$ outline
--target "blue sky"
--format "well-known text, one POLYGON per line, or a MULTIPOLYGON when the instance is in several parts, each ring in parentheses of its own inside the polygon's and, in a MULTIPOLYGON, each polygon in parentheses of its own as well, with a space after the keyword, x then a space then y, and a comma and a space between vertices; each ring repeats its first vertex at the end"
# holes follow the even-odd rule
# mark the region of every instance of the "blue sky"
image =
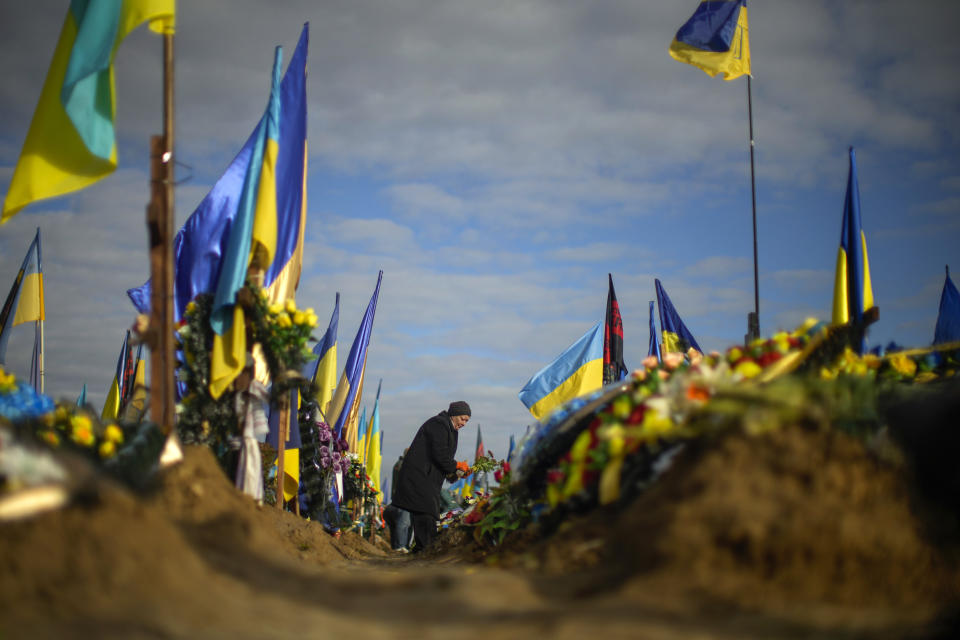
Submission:
MULTIPOLYGON (((666 48, 697 2, 559 0, 354 2, 179 2, 176 80, 176 155, 188 180, 176 189, 177 226, 183 223, 255 126, 266 102, 273 46, 283 45, 288 60, 304 21, 311 22, 308 87, 310 155, 306 255, 298 302, 315 308, 325 326, 337 291, 341 292, 340 350, 344 359, 381 268, 384 278, 367 364, 367 406, 381 377, 386 464, 391 464, 422 422, 456 398, 470 401, 475 415, 463 433, 459 456, 468 456, 481 423, 487 447, 504 456, 509 434, 521 435, 531 419, 516 395, 528 378, 604 316, 607 272, 612 273, 623 315, 627 365, 636 367, 647 348, 647 306, 659 276, 680 314, 704 348, 721 350, 742 340, 754 299, 745 78, 726 83, 669 58, 666 48)), ((827 1, 750 3, 757 175, 761 333, 793 328, 809 315, 828 319, 850 144, 857 148, 863 216, 880 319, 867 341, 918 346, 931 342, 945 263, 960 269, 960 77, 954 69, 960 46, 951 32, 960 15, 955 2, 827 1)), ((160 128, 160 40, 142 28, 124 41, 117 58, 119 171, 82 193, 33 205, 0 229, 0 287, 8 287, 37 226, 42 229, 47 297, 47 390, 54 396, 75 398, 84 382, 94 403, 102 404, 125 330, 135 317, 124 291, 146 280, 147 142, 160 128)), ((65 0, 0 5, 0 191, 9 183, 68 4, 65 0)), ((22 327, 10 345, 11 369, 25 376, 32 335, 22 327)))

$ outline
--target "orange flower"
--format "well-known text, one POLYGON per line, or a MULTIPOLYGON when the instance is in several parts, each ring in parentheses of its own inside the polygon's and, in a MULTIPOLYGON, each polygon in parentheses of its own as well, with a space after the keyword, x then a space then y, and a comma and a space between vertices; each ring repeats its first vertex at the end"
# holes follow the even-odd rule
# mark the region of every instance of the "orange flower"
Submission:
POLYGON ((693 401, 693 402, 704 403, 708 401, 710 397, 709 389, 702 385, 695 382, 687 386, 686 395, 687 399, 693 401))

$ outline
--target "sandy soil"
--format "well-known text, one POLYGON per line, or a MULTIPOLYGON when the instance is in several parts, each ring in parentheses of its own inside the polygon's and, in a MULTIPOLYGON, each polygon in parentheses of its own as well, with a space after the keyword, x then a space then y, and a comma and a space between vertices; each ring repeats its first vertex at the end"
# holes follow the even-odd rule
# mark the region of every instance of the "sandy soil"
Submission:
POLYGON ((481 547, 464 532, 444 535, 437 550, 415 557, 392 554, 382 540, 371 542, 351 533, 333 539, 317 525, 271 507, 259 507, 235 491, 207 449, 188 449, 185 462, 165 472, 152 492, 141 496, 95 476, 78 487, 71 507, 0 527, 0 638, 306 638, 348 634, 355 638, 545 637, 556 638, 896 638, 959 637, 960 565, 953 518, 912 494, 903 462, 883 459, 852 437, 797 429, 751 437, 733 434, 688 448, 656 486, 626 506, 569 518, 549 532, 536 527, 514 535, 497 552, 481 547))

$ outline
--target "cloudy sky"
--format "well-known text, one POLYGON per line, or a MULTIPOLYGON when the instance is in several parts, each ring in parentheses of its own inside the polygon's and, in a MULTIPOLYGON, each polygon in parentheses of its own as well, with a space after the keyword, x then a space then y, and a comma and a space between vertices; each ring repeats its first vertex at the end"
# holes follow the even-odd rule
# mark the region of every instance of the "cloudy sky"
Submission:
MULTIPOLYGON (((697 7, 696 0, 322 1, 193 0, 180 2, 176 43, 176 156, 182 165, 175 201, 178 229, 235 154, 264 112, 274 45, 283 45, 288 60, 304 22, 310 23, 308 136, 310 147, 306 255, 297 302, 315 308, 324 326, 341 291, 340 350, 344 359, 381 269, 384 277, 368 359, 365 403, 370 406, 380 377, 386 467, 409 442, 420 423, 456 398, 470 401, 475 415, 461 436, 460 457, 471 452, 479 422, 488 448, 503 457, 510 433, 520 436, 531 419, 516 395, 528 378, 604 316, 608 273, 612 273, 623 315, 627 365, 636 366, 647 351, 647 308, 658 276, 703 348, 722 350, 742 340, 754 298, 746 79, 724 82, 671 59, 666 51, 675 31, 697 7)), ((960 270, 960 76, 955 69, 960 47, 952 32, 960 17, 957 2, 757 0, 750 9, 757 186, 761 332, 793 328, 809 315, 828 319, 847 172, 847 147, 856 146, 865 229, 879 317, 868 343, 929 344, 947 263, 960 270)), ((148 278, 144 208, 148 199, 147 150, 149 136, 160 131, 161 41, 143 27, 125 40, 117 57, 119 171, 82 192, 32 205, 0 229, 0 285, 5 295, 36 228, 41 227, 46 291, 47 392, 74 399, 85 382, 96 406, 105 397, 125 330, 135 315, 124 291, 148 278)), ((0 191, 6 193, 69 2, 65 0, 0 4, 0 191)), ((11 369, 26 376, 33 333, 19 326, 10 344, 11 369)))

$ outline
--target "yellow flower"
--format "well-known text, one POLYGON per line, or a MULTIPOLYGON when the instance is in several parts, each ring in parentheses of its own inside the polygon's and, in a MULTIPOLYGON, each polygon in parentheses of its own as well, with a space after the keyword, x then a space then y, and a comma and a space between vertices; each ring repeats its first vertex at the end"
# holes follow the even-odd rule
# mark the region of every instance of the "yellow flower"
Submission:
POLYGON ((104 431, 104 440, 118 444, 123 442, 124 438, 122 430, 116 424, 109 424, 104 431))
POLYGON ((0 392, 9 392, 15 390, 15 378, 12 373, 8 374, 4 373, 3 369, 0 369, 0 392))
POLYGON ((318 318, 316 314, 311 312, 308 309, 307 316, 307 324, 311 327, 316 327, 318 323, 318 318))
POLYGON ((290 317, 287 313, 280 313, 277 319, 277 324, 282 328, 286 328, 292 325, 290 317))
POLYGON ((108 458, 114 456, 116 453, 116 445, 111 441, 106 440, 102 442, 99 448, 99 454, 101 458, 108 458))
POLYGON ((651 438, 656 438, 668 433, 673 429, 673 425, 672 421, 665 417, 657 411, 648 406, 643 419, 642 427, 644 436, 651 438))
POLYGON ((191 300, 191 301, 187 303, 185 310, 186 314, 190 315, 191 314, 196 310, 196 305, 195 301, 191 300))
POLYGON ((41 439, 46 442, 50 445, 55 447, 60 445, 60 438, 55 432, 51 431, 42 431, 40 434, 41 439))
POLYGON ((285 304, 285 309, 288 314, 294 314, 297 310, 294 300, 288 299, 285 304))
POLYGON ((264 288, 260 288, 259 287, 258 292, 259 297, 263 300, 267 300, 269 296, 267 290, 264 288))
POLYGON ((912 359, 905 355, 900 354, 896 354, 890 357, 890 363, 894 370, 903 375, 909 376, 913 376, 916 372, 917 365, 912 359))
POLYGON ((761 373, 762 369, 757 363, 750 360, 745 360, 735 367, 734 372, 745 378, 749 379, 754 377, 761 373))
POLYGON ((89 419, 86 419, 86 425, 74 423, 73 429, 71 435, 71 439, 76 443, 82 446, 89 447, 95 443, 95 437, 92 429, 89 425, 89 419))
POLYGON ((820 371, 820 378, 826 380, 831 380, 836 378, 837 372, 829 369, 823 366, 820 371))
POLYGON ((739 348, 735 347, 727 351, 727 359, 731 364, 737 362, 742 357, 743 353, 739 348))
POLYGON ((866 366, 871 369, 877 369, 880 367, 882 360, 877 356, 873 354, 865 354, 863 357, 863 361, 866 366))
POLYGON ((296 325, 302 325, 306 324, 306 320, 307 318, 306 314, 298 310, 293 313, 293 323, 296 325))
POLYGON ((283 310, 283 305, 279 303, 274 303, 268 306, 268 312, 272 315, 276 315, 280 314, 283 310))

